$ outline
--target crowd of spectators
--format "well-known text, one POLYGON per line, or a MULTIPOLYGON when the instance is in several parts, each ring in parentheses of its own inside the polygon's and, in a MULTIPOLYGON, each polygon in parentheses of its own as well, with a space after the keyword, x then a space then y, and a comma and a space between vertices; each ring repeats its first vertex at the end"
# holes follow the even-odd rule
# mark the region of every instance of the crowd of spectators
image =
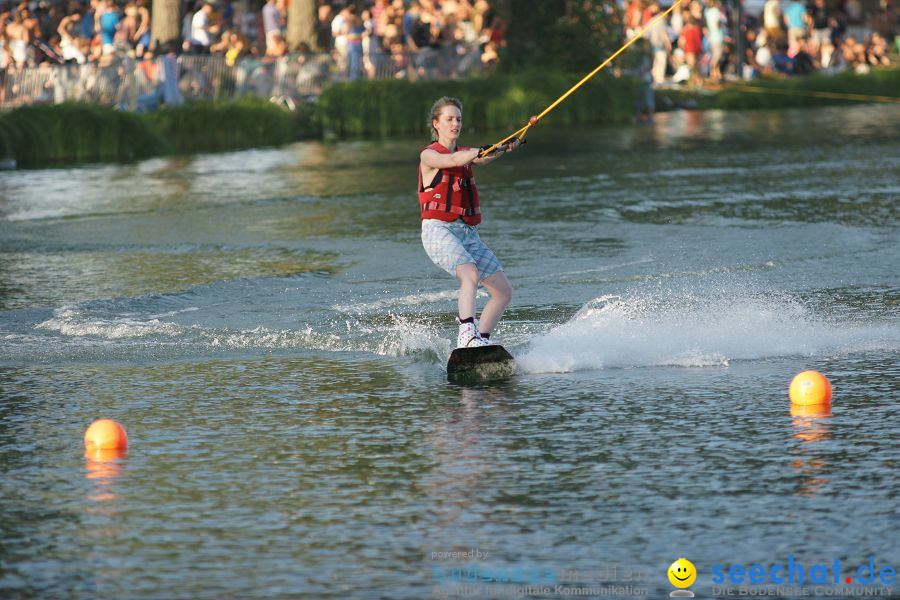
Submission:
MULTIPOLYGON (((371 0, 362 2, 318 0, 316 44, 303 44, 297 49, 301 54, 315 51, 332 53, 349 79, 380 76, 413 77, 425 75, 433 68, 451 76, 475 68, 489 68, 498 61, 498 49, 504 45, 504 24, 486 0, 371 0)), ((17 69, 70 62, 82 64, 112 56, 151 57, 151 12, 147 0, 27 0, 7 5, 0 0, 0 69, 17 69)), ((182 47, 174 50, 185 53, 224 55, 227 65, 234 65, 240 57, 278 58, 289 54, 286 40, 287 0, 187 0, 182 7, 182 47)))
MULTIPOLYGON (((734 0, 686 0, 670 15, 645 33, 646 79, 656 84, 717 82, 729 74, 746 78, 775 73, 787 75, 848 70, 859 72, 891 63, 891 53, 900 49, 898 14, 890 0, 743 0, 745 8, 738 27, 734 0)), ((151 48, 151 0, 11 0, 0 0, 0 83, 6 73, 67 63, 103 63, 117 57, 148 58, 159 52, 223 56, 226 65, 235 66, 241 58, 254 59, 248 63, 277 61, 290 53, 286 40, 288 0, 183 0, 180 48, 151 48)), ((293 48, 300 62, 312 52, 331 60, 328 77, 361 78, 451 76, 490 68, 498 62, 500 49, 505 45, 505 23, 487 0, 317 0, 315 19, 316 43, 293 48)), ((607 8, 619 7, 627 36, 633 36, 669 5, 656 0, 602 0, 607 8)))
MULTIPOLYGON (((705 81, 719 82, 730 65, 735 75, 748 79, 768 74, 801 75, 819 71, 835 72, 849 70, 862 74, 875 66, 889 65, 891 51, 900 51, 898 15, 889 0, 879 0, 878 9, 867 13, 859 0, 766 0, 759 11, 747 10, 738 28, 733 27, 737 14, 732 5, 723 6, 722 0, 687 0, 666 18, 661 20, 644 34, 651 54, 648 76, 656 85, 669 82, 699 84, 705 81), (735 48, 743 48, 742 61, 737 60, 735 48), (742 44, 736 44, 735 36, 743 36, 742 44), (733 67, 742 64, 740 73, 733 67)), ((657 0, 626 0, 624 20, 627 37, 633 36, 664 9, 657 0)))
POLYGON ((28 1, 4 6, 0 2, 0 69, 30 67, 71 61, 79 64, 124 50, 141 55, 148 48, 150 41, 150 13, 147 0, 134 0, 121 8, 114 0, 71 0, 53 3, 45 0, 40 2, 28 1))

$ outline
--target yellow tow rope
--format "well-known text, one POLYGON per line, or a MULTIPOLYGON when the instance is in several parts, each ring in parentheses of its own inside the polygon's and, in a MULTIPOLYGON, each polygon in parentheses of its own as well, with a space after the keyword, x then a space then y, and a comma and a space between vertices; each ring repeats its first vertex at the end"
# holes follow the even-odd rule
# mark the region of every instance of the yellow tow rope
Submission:
POLYGON ((632 44, 640 38, 659 21, 665 17, 684 1, 676 0, 669 8, 652 19, 647 25, 642 28, 629 40, 603 62, 550 105, 539 114, 530 118, 527 124, 512 134, 481 152, 478 156, 483 156, 494 151, 504 144, 514 138, 522 140, 530 128, 535 125, 545 116, 612 61, 632 44))

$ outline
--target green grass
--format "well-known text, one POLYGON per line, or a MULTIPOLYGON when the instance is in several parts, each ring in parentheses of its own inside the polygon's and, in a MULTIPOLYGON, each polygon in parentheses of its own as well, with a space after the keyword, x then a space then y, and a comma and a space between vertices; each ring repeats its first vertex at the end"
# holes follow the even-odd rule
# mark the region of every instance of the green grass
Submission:
POLYGON ((136 160, 160 155, 223 151, 284 144, 299 139, 298 119, 309 110, 291 113, 271 103, 257 99, 244 99, 231 103, 192 103, 143 115, 117 111, 113 109, 90 104, 72 103, 26 106, 0 115, 0 159, 13 158, 20 167, 30 167, 91 162, 136 160))
POLYGON ((281 145, 298 139, 297 120, 290 112, 266 101, 250 97, 245 97, 235 102, 223 103, 193 102, 178 107, 166 108, 144 115, 144 119, 172 145, 176 153, 212 152, 281 145))
MULTIPOLYGON (((579 80, 579 76, 534 71, 511 75, 494 75, 462 81, 412 82, 401 80, 364 81, 335 85, 327 89, 316 104, 299 106, 293 113, 264 100, 250 97, 227 103, 195 102, 142 115, 86 104, 35 105, 0 114, 0 159, 13 158, 22 168, 87 162, 136 160, 158 155, 224 151, 285 144, 301 138, 421 135, 427 132, 428 110, 435 99, 446 94, 462 99, 467 131, 517 130, 579 80)), ((900 98, 900 69, 889 69, 858 76, 850 73, 781 79, 771 78, 752 83, 752 87, 772 90, 766 94, 725 86, 721 91, 658 90, 659 105, 728 109, 783 108, 859 102, 854 99, 816 96, 819 92, 900 98)), ((586 125, 625 122, 633 117, 639 85, 633 78, 615 78, 602 72, 574 93, 544 119, 555 125, 586 125)))
POLYGON ((29 167, 66 163, 133 160, 157 155, 170 150, 167 141, 143 117, 89 104, 64 103, 59 105, 36 105, 19 108, 7 113, 0 113, 0 158, 14 158, 20 166, 29 167))
MULTIPOLYGON (((382 136, 402 134, 420 134, 427 131, 428 112, 434 100, 445 95, 458 97, 463 103, 466 126, 469 131, 511 129, 517 129, 555 100, 580 79, 577 75, 568 76, 557 73, 530 72, 516 75, 496 75, 462 81, 426 82, 412 82, 401 80, 362 81, 332 86, 323 92, 316 106, 317 122, 323 131, 339 136, 382 136)), ((594 78, 573 94, 547 117, 556 125, 595 124, 626 121, 633 116, 637 85, 633 80, 599 76, 594 78)))
POLYGON ((691 105, 703 110, 712 108, 733 110, 750 109, 773 109, 845 104, 855 104, 867 101, 876 102, 878 97, 900 98, 900 69, 878 69, 864 75, 858 75, 848 72, 832 75, 816 74, 804 77, 784 78, 767 78, 752 82, 724 86, 721 90, 710 93, 687 89, 681 90, 657 90, 659 105, 680 107, 691 105), (747 87, 755 88, 751 92, 747 87))

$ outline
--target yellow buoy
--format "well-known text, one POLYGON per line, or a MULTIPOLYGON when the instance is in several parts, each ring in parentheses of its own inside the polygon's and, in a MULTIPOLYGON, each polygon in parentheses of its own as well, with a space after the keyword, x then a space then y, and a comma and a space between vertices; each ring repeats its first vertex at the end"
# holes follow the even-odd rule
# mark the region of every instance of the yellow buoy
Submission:
POLYGON ((830 382, 823 374, 813 370, 809 370, 797 374, 793 379, 789 388, 789 396, 792 404, 805 406, 831 404, 832 390, 830 382))
POLYGON ((108 419, 100 419, 92 423, 85 432, 84 438, 85 450, 113 450, 117 449, 121 450, 127 448, 127 434, 123 426, 114 420, 108 419))

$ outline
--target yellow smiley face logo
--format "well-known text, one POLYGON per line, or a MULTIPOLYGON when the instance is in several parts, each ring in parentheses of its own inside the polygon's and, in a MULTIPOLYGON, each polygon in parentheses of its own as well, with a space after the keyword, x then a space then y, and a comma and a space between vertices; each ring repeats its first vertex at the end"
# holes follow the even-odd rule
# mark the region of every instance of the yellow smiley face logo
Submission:
POLYGON ((683 558, 679 558, 668 568, 668 577, 673 586, 680 588, 687 588, 696 580, 696 570, 693 564, 689 561, 683 558))

